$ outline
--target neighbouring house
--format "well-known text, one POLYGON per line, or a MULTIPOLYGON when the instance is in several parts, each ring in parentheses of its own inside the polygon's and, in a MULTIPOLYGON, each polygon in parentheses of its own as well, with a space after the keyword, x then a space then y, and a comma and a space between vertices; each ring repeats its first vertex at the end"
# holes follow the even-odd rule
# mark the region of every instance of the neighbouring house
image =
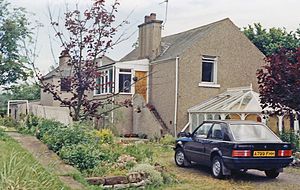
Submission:
MULTIPOLYGON (((242 103, 251 99, 242 93, 251 94, 255 99, 258 95, 254 92, 258 90, 256 71, 264 62, 264 56, 240 30, 232 21, 228 18, 186 31, 163 37, 161 35, 162 21, 156 19, 156 14, 152 13, 145 17, 144 23, 138 25, 139 31, 138 46, 119 61, 115 61, 107 57, 99 60, 99 72, 104 73, 96 81, 97 86, 94 92, 89 93, 90 98, 96 99, 113 93, 117 94, 114 101, 121 101, 127 99, 133 100, 133 108, 120 108, 107 116, 120 134, 144 134, 150 137, 159 137, 167 133, 175 134, 183 129, 192 128, 204 120, 211 119, 240 119, 263 120, 260 116, 259 101, 255 102, 256 110, 246 110, 250 113, 237 110, 233 101, 238 102, 241 109, 246 106, 242 103), (227 105, 228 109, 221 113, 223 107, 218 107, 214 110, 204 109, 207 102, 212 99, 216 101, 210 105, 227 105), (251 85, 251 89, 237 88, 251 85), (227 89, 231 92, 226 95, 227 89), (249 114, 254 114, 250 118, 249 114)), ((59 67, 47 74, 44 78, 50 83, 60 85, 60 90, 66 98, 70 94, 63 92, 70 86, 63 83, 63 78, 70 74, 70 65, 68 65, 68 55, 61 53, 59 67)), ((53 100, 52 96, 42 91, 40 105, 45 106, 60 107, 59 103, 53 100)))

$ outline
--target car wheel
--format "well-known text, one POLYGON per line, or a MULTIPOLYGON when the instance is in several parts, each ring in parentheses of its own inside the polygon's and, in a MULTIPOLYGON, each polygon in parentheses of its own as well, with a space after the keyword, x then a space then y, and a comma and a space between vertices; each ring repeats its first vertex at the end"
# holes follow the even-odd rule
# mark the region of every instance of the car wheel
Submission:
POLYGON ((177 148, 175 152, 175 156, 174 157, 176 165, 180 167, 185 167, 190 166, 190 162, 186 159, 184 152, 182 148, 177 148))
POLYGON ((265 173, 268 178, 270 178, 274 179, 279 176, 279 172, 276 170, 266 170, 265 173))
POLYGON ((215 156, 213 159, 211 169, 212 169, 212 173, 213 177, 220 179, 222 179, 224 177, 223 172, 223 162, 221 157, 219 156, 215 156))

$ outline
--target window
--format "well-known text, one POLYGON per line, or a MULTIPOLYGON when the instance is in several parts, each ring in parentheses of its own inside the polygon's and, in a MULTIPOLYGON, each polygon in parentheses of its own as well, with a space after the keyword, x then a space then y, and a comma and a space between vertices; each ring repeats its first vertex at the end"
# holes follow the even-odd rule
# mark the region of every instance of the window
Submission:
POLYGON ((195 131, 193 136, 196 138, 207 138, 208 133, 212 125, 212 123, 205 123, 203 124, 195 131))
POLYGON ((280 139, 267 127, 263 125, 257 124, 232 124, 231 126, 230 124, 230 129, 232 132, 233 136, 236 141, 273 141, 280 142, 280 139))
POLYGON ((99 71, 99 76, 96 80, 96 88, 95 93, 96 95, 103 94, 112 93, 113 91, 114 84, 113 79, 113 70, 111 67, 110 69, 99 71))
POLYGON ((131 80, 132 76, 131 73, 131 69, 120 69, 119 72, 119 92, 128 93, 132 92, 131 91, 131 80))
POLYGON ((70 80, 67 78, 61 78, 60 83, 60 91, 70 91, 71 87, 71 80, 70 80))
POLYGON ((217 84, 217 58, 214 56, 203 56, 202 59, 202 74, 201 83, 204 84, 217 84))
POLYGON ((212 128, 212 132, 210 133, 209 138, 221 140, 223 140, 223 131, 225 130, 222 130, 221 124, 215 123, 217 124, 214 124, 212 128))

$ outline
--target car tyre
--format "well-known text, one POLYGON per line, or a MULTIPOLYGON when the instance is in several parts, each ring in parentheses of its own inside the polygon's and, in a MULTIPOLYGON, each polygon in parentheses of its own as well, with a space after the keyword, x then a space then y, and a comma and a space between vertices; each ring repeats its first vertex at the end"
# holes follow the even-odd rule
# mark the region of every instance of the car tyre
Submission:
POLYGON ((274 179, 278 177, 279 176, 279 172, 276 170, 266 170, 265 173, 268 178, 274 179))
POLYGON ((222 179, 224 178, 223 171, 223 161, 221 157, 219 156, 215 156, 212 161, 212 164, 211 168, 213 177, 217 178, 218 179, 222 179))
POLYGON ((182 148, 177 148, 175 152, 175 156, 174 157, 176 165, 180 167, 186 167, 190 166, 190 162, 187 160, 184 152, 182 148))

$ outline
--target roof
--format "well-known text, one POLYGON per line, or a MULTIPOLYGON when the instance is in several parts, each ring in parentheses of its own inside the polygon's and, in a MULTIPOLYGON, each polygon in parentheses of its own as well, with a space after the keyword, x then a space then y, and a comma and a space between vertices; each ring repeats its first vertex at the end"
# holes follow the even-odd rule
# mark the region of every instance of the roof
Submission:
MULTIPOLYGON (((179 55, 183 53, 186 49, 192 46, 197 40, 201 39, 205 36, 214 28, 222 23, 226 21, 231 21, 229 20, 231 19, 228 18, 202 26, 183 32, 163 37, 161 41, 162 48, 160 56, 159 56, 154 60, 157 61, 172 58, 174 58, 179 55)), ((128 61, 135 60, 139 59, 139 56, 138 47, 137 47, 128 54, 121 59, 120 61, 128 61)))
POLYGON ((261 122, 258 122, 250 120, 207 120, 205 121, 204 122, 204 123, 208 123, 215 122, 220 123, 235 124, 261 124, 261 122))
MULTIPOLYGON (((54 77, 67 77, 71 75, 72 73, 72 71, 70 67, 63 66, 65 67, 62 69, 61 70, 59 65, 57 68, 56 66, 56 68, 45 75, 44 74, 44 79, 48 79, 54 77)), ((102 59, 102 63, 103 65, 107 65, 111 64, 115 62, 114 60, 106 56, 104 56, 100 59, 102 59)))
POLYGON ((190 108, 188 111, 190 113, 260 113, 263 111, 260 105, 260 101, 259 94, 253 91, 251 87, 241 87, 237 88, 231 88, 227 89, 227 91, 216 96, 208 100, 190 108))

